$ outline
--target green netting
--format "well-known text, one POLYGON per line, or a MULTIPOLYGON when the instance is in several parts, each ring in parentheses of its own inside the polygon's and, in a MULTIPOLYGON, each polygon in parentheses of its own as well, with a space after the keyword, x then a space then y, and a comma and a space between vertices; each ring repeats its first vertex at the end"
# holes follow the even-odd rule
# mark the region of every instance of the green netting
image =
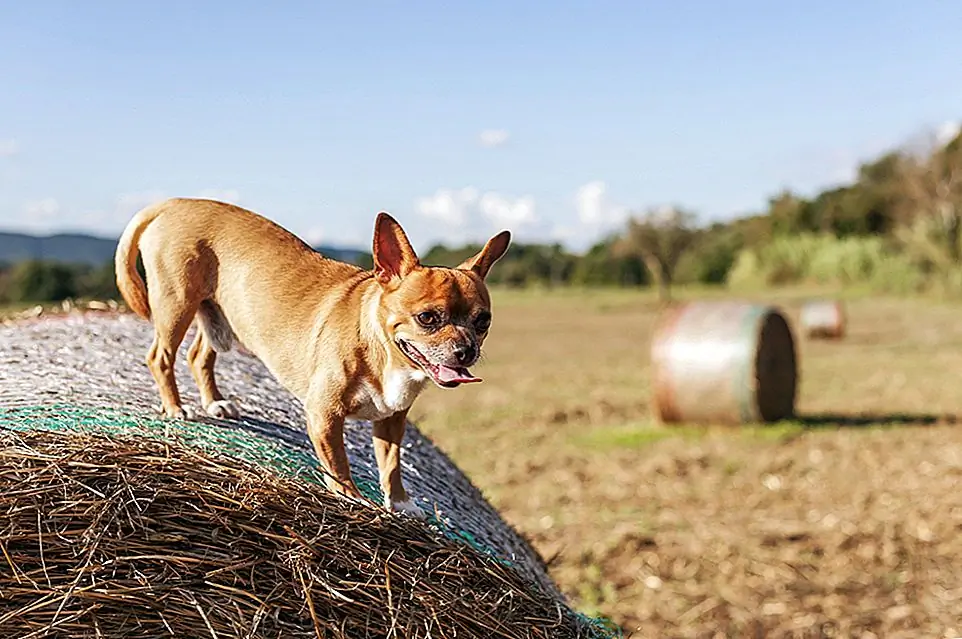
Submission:
MULTIPOLYGON (((90 408, 60 403, 38 406, 0 407, 0 428, 16 431, 42 430, 150 438, 189 446, 212 456, 224 456, 242 461, 271 473, 324 486, 324 473, 314 454, 271 437, 261 436, 249 430, 232 429, 211 422, 166 420, 133 414, 112 408, 90 408)), ((429 523, 448 539, 465 544, 507 566, 515 564, 500 556, 490 547, 480 542, 469 532, 450 525, 428 512, 429 523)), ((620 630, 607 620, 574 613, 594 630, 598 639, 623 636, 620 630)), ((369 499, 381 504, 383 496, 378 483, 355 477, 358 488, 369 499)))

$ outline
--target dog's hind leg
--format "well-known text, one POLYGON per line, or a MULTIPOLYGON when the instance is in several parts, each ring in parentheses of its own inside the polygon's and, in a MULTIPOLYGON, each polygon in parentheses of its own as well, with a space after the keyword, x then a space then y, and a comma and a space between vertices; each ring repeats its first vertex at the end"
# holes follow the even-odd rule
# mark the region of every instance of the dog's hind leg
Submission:
POLYGON ((230 349, 234 340, 232 330, 222 312, 211 302, 205 300, 197 311, 198 331, 188 351, 188 362, 201 396, 202 404, 209 415, 219 418, 238 418, 240 413, 235 404, 224 398, 217 386, 214 371, 217 352, 224 352, 230 349))
POLYGON ((177 350, 184 338, 190 323, 193 312, 181 306, 168 311, 162 304, 152 303, 152 319, 155 329, 155 337, 146 357, 146 362, 157 384, 162 404, 162 412, 169 417, 184 419, 190 417, 184 410, 175 379, 174 366, 177 350))

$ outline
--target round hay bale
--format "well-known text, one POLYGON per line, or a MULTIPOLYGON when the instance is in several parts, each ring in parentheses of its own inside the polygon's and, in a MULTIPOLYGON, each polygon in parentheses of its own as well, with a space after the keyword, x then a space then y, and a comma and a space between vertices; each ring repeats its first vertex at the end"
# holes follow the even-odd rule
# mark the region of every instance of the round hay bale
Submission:
POLYGON ((840 300, 813 300, 804 304, 800 312, 800 323, 804 334, 810 339, 841 339, 845 335, 847 320, 845 310, 840 300))
POLYGON ((656 414, 664 423, 739 423, 770 422, 791 417, 794 413, 797 385, 797 367, 795 345, 790 327, 782 312, 771 306, 728 301, 722 302, 701 301, 682 305, 668 312, 657 327, 652 344, 653 403, 656 414))
POLYGON ((452 543, 412 520, 341 500, 302 481, 274 476, 252 465, 202 455, 183 446, 142 438, 118 438, 39 431, 15 432, 0 428, 0 508, 5 514, 0 527, 4 569, 0 571, 0 636, 22 636, 56 630, 56 637, 125 636, 135 630, 138 637, 427 637, 434 636, 565 637, 590 636, 581 620, 546 593, 535 589, 516 571, 461 544, 452 543))
MULTIPOLYGON (((407 486, 430 518, 423 523, 370 505, 347 502, 328 492, 304 426, 303 407, 251 356, 233 352, 218 357, 218 371, 223 391, 242 406, 241 420, 164 421, 155 415, 156 388, 142 358, 153 332, 149 324, 133 316, 84 315, 40 318, 0 328, 0 527, 0 636, 45 636, 46 628, 60 636, 331 637, 615 637, 620 630, 571 610, 538 554, 496 511, 451 460, 410 423, 402 453, 407 486)), ((369 421, 347 423, 344 436, 353 474, 364 495, 379 504, 380 496, 369 421)), ((197 405, 199 398, 184 359, 184 345, 175 372, 185 402, 197 405)))

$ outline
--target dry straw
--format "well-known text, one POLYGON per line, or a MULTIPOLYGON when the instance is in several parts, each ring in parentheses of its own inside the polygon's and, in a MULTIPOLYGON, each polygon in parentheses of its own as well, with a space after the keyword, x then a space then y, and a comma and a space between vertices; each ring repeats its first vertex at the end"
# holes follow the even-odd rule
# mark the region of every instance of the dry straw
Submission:
POLYGON ((120 637, 406 637, 593 637, 608 633, 533 586, 512 569, 464 544, 452 542, 418 522, 374 508, 341 500, 309 483, 268 473, 241 460, 213 457, 186 446, 146 438, 0 429, 0 637, 120 637))

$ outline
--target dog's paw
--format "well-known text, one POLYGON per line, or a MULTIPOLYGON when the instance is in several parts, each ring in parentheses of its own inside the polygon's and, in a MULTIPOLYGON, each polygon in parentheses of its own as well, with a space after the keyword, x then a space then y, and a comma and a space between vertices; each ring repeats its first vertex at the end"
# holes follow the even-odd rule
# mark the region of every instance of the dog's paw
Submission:
POLYGON ((236 405, 229 400, 219 400, 210 403, 206 408, 206 411, 209 416, 222 419, 236 419, 240 417, 240 412, 236 405))
POLYGON ((427 518, 426 512, 416 504, 410 498, 403 501, 393 501, 388 498, 385 505, 389 510, 419 519, 423 520, 427 518))
POLYGON ((195 412, 190 406, 183 406, 165 407, 161 406, 158 410, 159 413, 166 418, 180 420, 191 420, 195 418, 195 412))

